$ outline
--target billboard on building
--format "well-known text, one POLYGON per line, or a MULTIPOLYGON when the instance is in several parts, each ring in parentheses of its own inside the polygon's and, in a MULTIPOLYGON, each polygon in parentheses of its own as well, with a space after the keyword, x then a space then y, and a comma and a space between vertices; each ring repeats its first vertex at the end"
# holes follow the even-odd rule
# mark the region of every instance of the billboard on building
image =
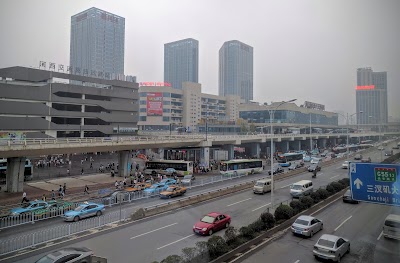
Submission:
POLYGON ((307 101, 305 101, 304 106, 305 108, 314 109, 321 110, 325 110, 325 105, 315 103, 307 101))
POLYGON ((147 92, 147 116, 162 116, 163 114, 163 97, 162 92, 147 92))

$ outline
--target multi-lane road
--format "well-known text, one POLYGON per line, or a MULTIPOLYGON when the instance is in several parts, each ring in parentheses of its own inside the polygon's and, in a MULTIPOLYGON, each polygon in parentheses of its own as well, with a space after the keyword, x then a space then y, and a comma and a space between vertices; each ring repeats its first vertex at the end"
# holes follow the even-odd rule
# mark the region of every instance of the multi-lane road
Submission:
MULTIPOLYGON (((114 231, 103 234, 99 232, 84 239, 73 240, 58 246, 37 250, 32 250, 25 254, 21 253, 18 257, 5 260, 4 262, 31 262, 46 254, 50 251, 63 246, 84 246, 93 250, 96 255, 108 258, 110 262, 131 262, 133 258, 138 262, 151 262, 155 260, 159 261, 171 254, 180 254, 183 247, 194 247, 197 241, 206 241, 209 237, 201 237, 193 234, 192 229, 193 224, 205 214, 214 211, 226 213, 232 216, 232 226, 239 227, 246 225, 256 220, 262 212, 266 211, 270 205, 271 199, 270 194, 260 195, 254 195, 251 190, 247 190, 210 201, 149 218, 118 228, 114 231)), ((326 185, 332 181, 347 177, 347 170, 343 170, 340 162, 328 167, 324 167, 316 179, 313 179, 315 188, 326 185)), ((311 174, 306 172, 280 181, 276 183, 275 202, 281 202, 290 199, 289 186, 295 182, 304 179, 311 179, 311 174)), ((49 227, 49 223, 43 222, 36 225, 34 229, 29 229, 33 226, 26 226, 25 231, 32 231, 41 228, 49 227)), ((150 200, 145 203, 141 202, 131 205, 130 209, 152 204, 161 200, 150 200)), ((373 161, 380 161, 380 152, 375 151, 366 155, 371 157, 373 161)), ((349 210, 360 209, 367 205, 362 204, 358 206, 346 206, 349 210)), ((65 223, 60 220, 53 220, 51 226, 65 223)), ((287 251, 280 251, 277 255, 287 256, 287 251)), ((325 231, 329 231, 329 225, 336 226, 334 222, 328 223, 325 231)), ((206 189, 222 187, 220 185, 213 185, 206 189)), ((334 214, 326 220, 334 220, 334 214)), ((223 184, 230 184, 234 182, 227 181, 223 184)), ((224 235, 221 230, 217 235, 224 235)), ((308 250, 302 254, 309 254, 308 250)), ((382 212, 377 212, 383 217, 382 212)), ((359 216, 354 213, 353 217, 359 216)), ((293 261, 302 260, 298 258, 293 261)), ((202 191, 198 189, 192 191, 202 191)), ((343 225, 343 230, 347 226, 343 225)), ((2 235, 8 233, 2 232, 2 235)))

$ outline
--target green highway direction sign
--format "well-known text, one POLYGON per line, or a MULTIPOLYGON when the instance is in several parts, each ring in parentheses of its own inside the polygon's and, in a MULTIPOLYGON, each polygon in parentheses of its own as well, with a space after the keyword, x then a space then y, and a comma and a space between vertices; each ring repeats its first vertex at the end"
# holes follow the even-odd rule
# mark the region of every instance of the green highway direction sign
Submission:
POLYGON ((350 183, 352 195, 352 199, 359 201, 380 204, 384 204, 394 206, 400 206, 400 177, 399 173, 400 169, 400 165, 392 164, 366 163, 350 163, 349 171, 350 183))

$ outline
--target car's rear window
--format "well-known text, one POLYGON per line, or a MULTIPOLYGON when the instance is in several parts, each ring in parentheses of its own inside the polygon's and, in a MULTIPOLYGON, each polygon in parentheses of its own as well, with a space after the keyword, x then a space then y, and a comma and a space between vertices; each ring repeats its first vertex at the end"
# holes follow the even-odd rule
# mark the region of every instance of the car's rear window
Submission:
POLYGON ((305 220, 299 219, 298 219, 294 222, 297 224, 308 226, 308 224, 309 222, 305 220))
POLYGON ((47 256, 46 256, 42 258, 35 262, 38 263, 54 263, 55 261, 49 257, 47 256))
POLYGON ((319 239, 318 244, 319 245, 331 248, 333 248, 335 243, 332 241, 323 239, 319 239))
POLYGON ((400 229, 400 222, 390 221, 392 220, 386 220, 385 222, 385 226, 391 227, 398 228, 400 229))

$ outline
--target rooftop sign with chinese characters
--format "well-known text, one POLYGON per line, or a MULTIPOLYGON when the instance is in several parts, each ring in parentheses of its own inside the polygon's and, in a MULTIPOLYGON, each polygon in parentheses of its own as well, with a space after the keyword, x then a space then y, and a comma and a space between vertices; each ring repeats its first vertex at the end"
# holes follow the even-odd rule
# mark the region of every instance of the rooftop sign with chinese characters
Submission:
POLYGON ((400 165, 388 164, 360 163, 350 163, 349 175, 352 194, 352 198, 359 201, 396 206, 400 206, 400 178, 399 173, 400 169, 400 165))
POLYGON ((139 85, 140 87, 147 86, 160 86, 171 87, 171 83, 165 82, 140 82, 139 85))

